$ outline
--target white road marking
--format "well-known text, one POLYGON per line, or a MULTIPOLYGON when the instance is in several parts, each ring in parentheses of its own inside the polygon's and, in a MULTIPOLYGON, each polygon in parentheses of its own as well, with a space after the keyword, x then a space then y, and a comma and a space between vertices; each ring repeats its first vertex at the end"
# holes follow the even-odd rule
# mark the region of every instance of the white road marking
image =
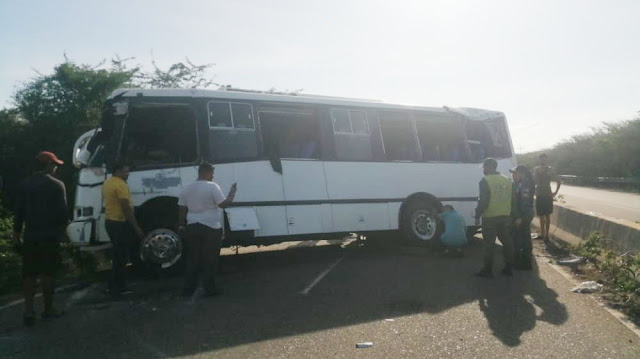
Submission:
MULTIPOLYGON (((18 299, 20 300, 16 300, 5 305, 0 307, 0 311, 1 310, 20 304, 24 302, 24 299, 18 299)), ((41 293, 39 293, 34 297, 37 298, 41 296, 41 293)))
POLYGON ((311 289, 325 277, 331 270, 345 258, 345 256, 342 256, 333 263, 325 270, 316 277, 305 289, 300 292, 298 293, 302 295, 307 295, 311 289))

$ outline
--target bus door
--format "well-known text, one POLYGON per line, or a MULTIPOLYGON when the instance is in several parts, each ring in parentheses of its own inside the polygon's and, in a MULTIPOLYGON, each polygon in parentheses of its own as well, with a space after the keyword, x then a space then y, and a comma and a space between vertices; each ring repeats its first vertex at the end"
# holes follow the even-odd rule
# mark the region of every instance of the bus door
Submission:
POLYGON ((284 190, 284 201, 286 205, 286 222, 288 235, 330 232, 333 228, 330 205, 327 203, 328 199, 325 176, 324 165, 320 158, 320 129, 315 111, 307 109, 277 110, 261 111, 259 115, 265 146, 265 150, 270 157, 278 157, 274 170, 281 170, 284 190))
MULTIPOLYGON (((235 205, 242 208, 254 208, 258 226, 252 225, 256 237, 277 236, 287 235, 286 212, 284 201, 283 179, 280 173, 274 172, 269 161, 258 158, 258 124, 255 118, 253 104, 240 101, 233 101, 221 99, 207 102, 209 132, 208 139, 210 150, 210 157, 216 168, 214 181, 219 183, 225 194, 235 181, 238 185, 238 191, 235 198, 235 205)), ((237 212, 233 207, 226 211, 237 212)), ((230 218, 230 225, 233 231, 234 226, 230 218)))

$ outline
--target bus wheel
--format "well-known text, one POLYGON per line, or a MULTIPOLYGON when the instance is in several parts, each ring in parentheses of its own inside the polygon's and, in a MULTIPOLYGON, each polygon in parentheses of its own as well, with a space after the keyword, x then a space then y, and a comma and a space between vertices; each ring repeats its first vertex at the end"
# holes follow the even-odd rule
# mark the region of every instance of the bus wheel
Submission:
POLYGON ((152 269, 165 270, 176 266, 182 256, 183 250, 182 240, 178 234, 174 230, 167 228, 157 228, 148 233, 141 241, 139 249, 140 253, 140 260, 152 269))
POLYGON ((436 247, 440 244, 439 241, 443 226, 437 215, 437 206, 431 202, 421 201, 415 201, 408 204, 404 211, 402 218, 402 222, 403 234, 406 241, 412 244, 422 246, 436 247))

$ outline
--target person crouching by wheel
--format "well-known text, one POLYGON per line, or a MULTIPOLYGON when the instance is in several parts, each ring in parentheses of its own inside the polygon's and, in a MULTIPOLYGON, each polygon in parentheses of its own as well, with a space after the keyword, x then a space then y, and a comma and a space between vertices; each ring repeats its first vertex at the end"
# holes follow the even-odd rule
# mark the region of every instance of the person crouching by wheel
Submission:
POLYGON ((440 220, 444 223, 444 232, 441 236, 441 243, 445 248, 444 255, 454 257, 463 257, 462 247, 467 244, 467 240, 466 225, 463 217, 450 205, 443 205, 442 211, 439 215, 440 220))

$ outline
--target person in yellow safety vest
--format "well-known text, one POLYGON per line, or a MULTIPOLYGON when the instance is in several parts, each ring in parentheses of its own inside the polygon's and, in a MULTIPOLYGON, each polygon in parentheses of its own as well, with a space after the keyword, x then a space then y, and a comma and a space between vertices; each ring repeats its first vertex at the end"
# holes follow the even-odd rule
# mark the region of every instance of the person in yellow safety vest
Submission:
POLYGON ((483 163, 484 177, 479 183, 479 189, 480 193, 478 205, 475 211, 476 225, 482 217, 482 233, 484 244, 484 267, 475 275, 485 278, 489 278, 493 277, 493 260, 497 236, 503 246, 504 266, 502 273, 507 276, 512 276, 513 251, 513 247, 510 229, 511 221, 511 208, 512 186, 510 179, 503 175, 497 172, 497 161, 492 158, 487 158, 483 163))

